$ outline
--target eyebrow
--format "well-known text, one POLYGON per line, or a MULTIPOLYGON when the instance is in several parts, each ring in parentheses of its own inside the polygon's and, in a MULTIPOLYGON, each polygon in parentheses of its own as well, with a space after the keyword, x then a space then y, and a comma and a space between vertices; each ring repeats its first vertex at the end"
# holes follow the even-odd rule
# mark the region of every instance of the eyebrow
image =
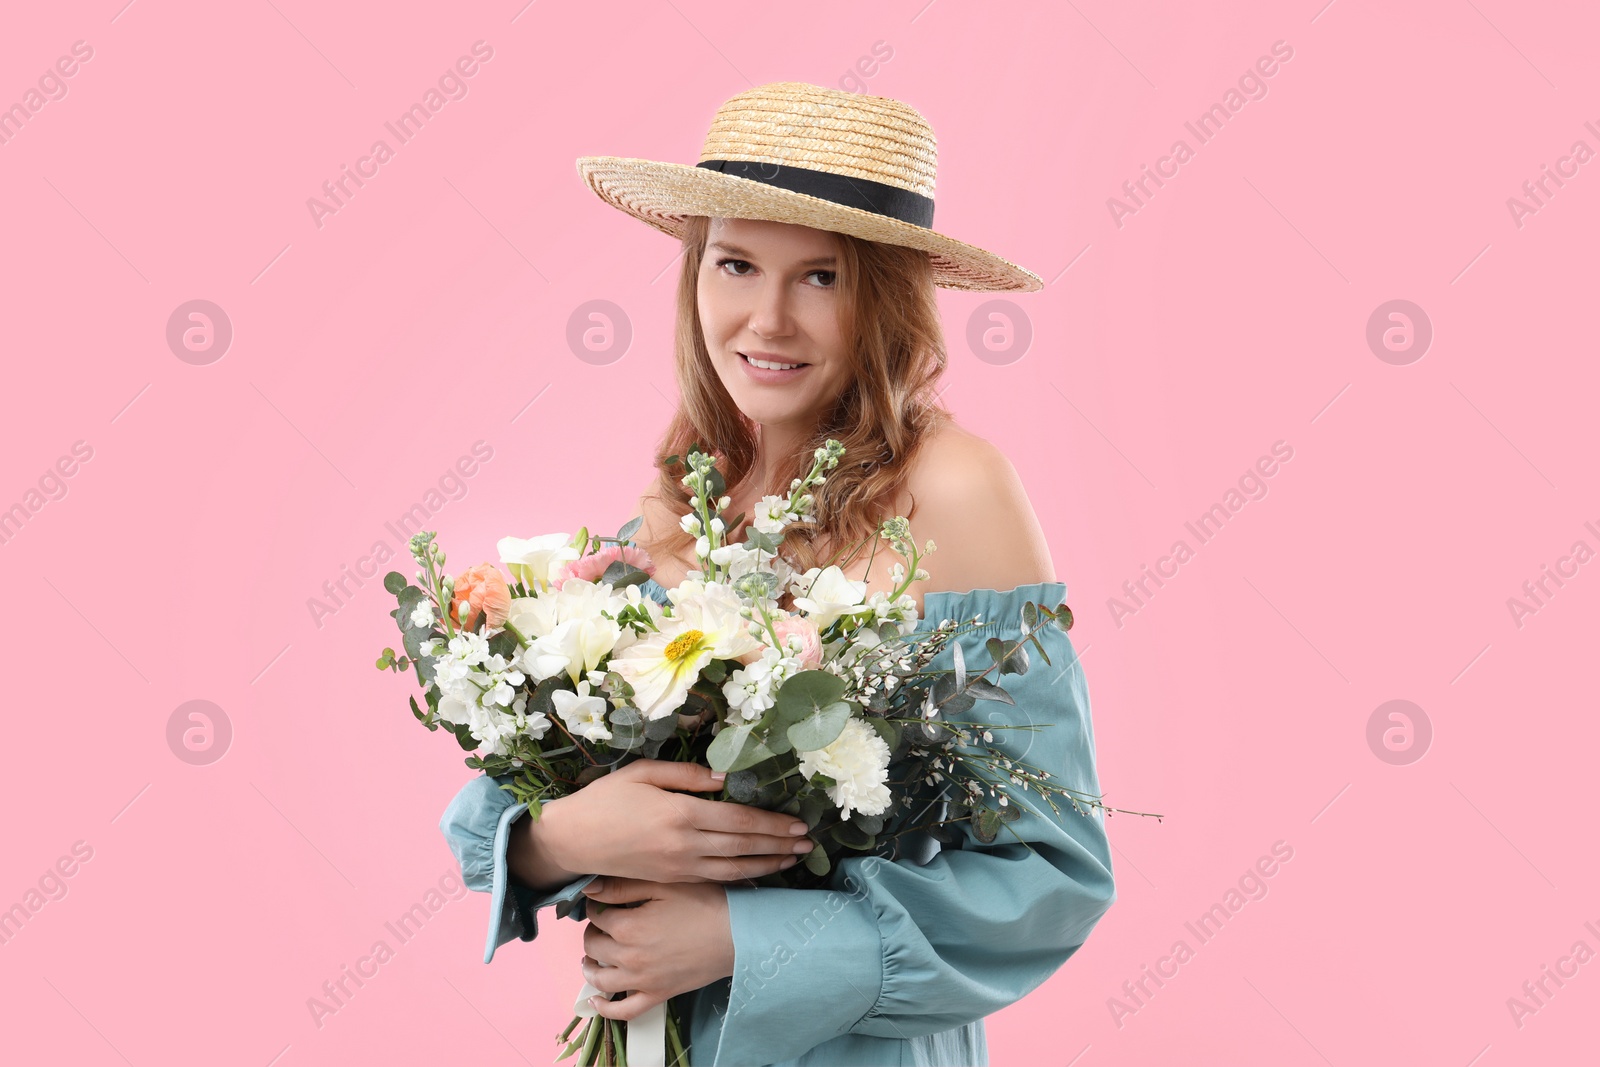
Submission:
MULTIPOLYGON (((738 257, 749 259, 756 259, 755 255, 747 250, 723 241, 717 241, 708 245, 708 249, 716 249, 738 257)), ((836 264, 836 258, 830 254, 829 256, 815 257, 801 262, 798 266, 830 266, 836 264)))

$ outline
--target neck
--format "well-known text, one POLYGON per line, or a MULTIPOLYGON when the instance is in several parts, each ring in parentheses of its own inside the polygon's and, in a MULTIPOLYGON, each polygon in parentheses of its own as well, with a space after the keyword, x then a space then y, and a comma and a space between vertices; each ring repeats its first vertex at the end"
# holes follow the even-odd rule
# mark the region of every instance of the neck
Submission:
MULTIPOLYGON (((750 476, 763 495, 771 490, 778 466, 788 459, 809 435, 807 431, 792 424, 758 424, 756 453, 750 476)), ((787 491, 786 484, 781 491, 787 491)))

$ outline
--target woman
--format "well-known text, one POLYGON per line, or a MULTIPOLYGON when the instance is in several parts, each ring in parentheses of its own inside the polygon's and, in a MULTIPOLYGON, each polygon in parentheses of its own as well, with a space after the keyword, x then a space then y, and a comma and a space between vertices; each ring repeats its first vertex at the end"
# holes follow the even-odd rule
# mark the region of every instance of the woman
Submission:
MULTIPOLYGON (((874 560, 872 532, 882 517, 906 515, 917 542, 935 541, 928 581, 911 586, 926 630, 945 618, 983 620, 958 638, 967 664, 989 664, 985 641, 1020 637, 1022 604, 1063 602, 1043 534, 1011 463, 991 445, 956 426, 934 395, 946 359, 934 288, 1034 291, 1035 274, 931 230, 935 140, 923 117, 900 101, 780 82, 738 94, 719 109, 697 167, 606 157, 580 158, 579 171, 605 201, 683 240, 676 361, 682 404, 663 440, 662 458, 704 441, 717 452, 733 502, 726 514, 750 516, 765 495, 785 493, 826 438, 839 438, 848 450, 817 493, 816 523, 790 526, 781 553, 799 570, 836 563, 868 593, 892 589, 888 560, 874 560)), ((470 887, 493 894, 487 961, 507 939, 533 940, 541 907, 583 919, 585 899, 639 906, 606 909, 585 928, 583 978, 617 1000, 596 999, 597 1013, 624 1021, 676 997, 695 1067, 836 1064, 987 1064, 983 1018, 1033 990, 1078 949, 1116 896, 1102 814, 1053 813, 1032 794, 1025 814, 985 846, 960 822, 960 842, 942 847, 923 834, 894 861, 866 854, 837 863, 829 890, 758 888, 747 881, 792 865, 811 844, 794 817, 692 795, 722 788, 706 767, 642 759, 546 806, 536 823, 491 779, 480 777, 459 792, 441 822, 470 887)), ((997 678, 1016 703, 985 702, 980 719, 1041 728, 997 731, 994 745, 1078 790, 1099 793, 1086 685, 1067 634, 1047 625, 1025 674, 997 678)), ((694 567, 693 539, 675 524, 686 508, 681 469, 658 460, 659 478, 640 500, 640 541, 657 565, 644 591, 659 600, 694 567)), ((948 670, 954 657, 949 647, 930 666, 948 670)))

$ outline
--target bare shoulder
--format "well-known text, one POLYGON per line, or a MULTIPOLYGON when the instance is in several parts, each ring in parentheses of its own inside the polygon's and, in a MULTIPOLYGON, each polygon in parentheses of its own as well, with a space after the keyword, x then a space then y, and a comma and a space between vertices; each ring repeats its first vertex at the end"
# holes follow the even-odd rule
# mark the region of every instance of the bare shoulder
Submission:
POLYGON ((1056 580, 1047 542, 1023 482, 1008 457, 993 443, 952 423, 942 428, 927 441, 914 462, 907 486, 916 503, 909 524, 919 547, 931 539, 937 548, 921 565, 931 574, 919 592, 947 591, 962 592, 980 588, 1008 590, 1021 585, 1056 580))

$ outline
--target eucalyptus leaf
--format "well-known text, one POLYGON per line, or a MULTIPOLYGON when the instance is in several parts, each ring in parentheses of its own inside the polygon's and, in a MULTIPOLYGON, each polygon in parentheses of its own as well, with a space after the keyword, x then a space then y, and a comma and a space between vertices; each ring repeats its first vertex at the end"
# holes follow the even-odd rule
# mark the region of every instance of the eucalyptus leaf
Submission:
POLYGON ((822 708, 838 702, 846 689, 847 683, 843 678, 824 670, 808 670, 797 673, 785 681, 778 691, 775 706, 779 722, 796 722, 822 708))
POLYGON ((823 817, 832 809, 832 804, 825 794, 817 793, 807 793, 800 798, 800 816, 807 824, 809 828, 814 830, 823 817))
POLYGON ((409 584, 402 572, 392 571, 385 575, 383 585, 389 593, 397 595, 409 584))
POLYGON ((749 546, 770 553, 776 553, 777 545, 769 535, 752 526, 746 533, 745 540, 749 546))
POLYGON ((882 831, 884 824, 883 815, 871 815, 860 812, 856 812, 851 815, 850 823, 863 832, 872 835, 876 835, 882 831))
POLYGON ((1001 823, 1001 818, 998 812, 993 809, 985 808, 977 814, 973 824, 975 836, 980 841, 986 844, 991 843, 996 839, 1001 823))
POLYGON ((740 803, 748 803, 756 797, 758 775, 749 769, 742 769, 728 774, 724 784, 730 799, 740 803))
POLYGON ((645 736, 652 740, 663 740, 673 736, 677 728, 677 720, 675 715, 668 715, 658 718, 645 720, 643 730, 645 736))
POLYGON ((830 831, 830 835, 841 844, 849 848, 861 850, 870 849, 875 841, 875 835, 864 832, 848 821, 837 825, 830 831))
POLYGON ((993 700, 1008 704, 1014 705, 1015 701, 1005 689, 985 678, 975 677, 970 680, 965 692, 976 699, 993 700))
POLYGON ((610 583, 617 591, 632 585, 642 584, 649 576, 646 572, 623 560, 619 559, 610 563, 600 577, 597 584, 610 583))
POLYGON ((850 717, 851 706, 842 701, 812 710, 801 719, 788 727, 786 736, 795 749, 802 752, 822 749, 838 738, 850 717))
POLYGON ((767 748, 751 736, 757 724, 747 723, 723 728, 713 739, 706 752, 707 762, 712 769, 731 773, 751 766, 773 755, 767 748))
POLYGON ((1007 643, 999 637, 991 637, 986 643, 986 647, 994 663, 999 664, 999 675, 1013 673, 1019 675, 1026 674, 1029 664, 1026 644, 1018 645, 1011 655, 1006 656, 1007 643))
POLYGON ((831 868, 831 862, 825 849, 819 841, 810 850, 803 855, 802 863, 812 873, 819 876, 828 874, 831 868))
POLYGON ((630 541, 640 528, 644 517, 641 515, 632 519, 621 527, 616 536, 616 540, 625 542, 630 541))

